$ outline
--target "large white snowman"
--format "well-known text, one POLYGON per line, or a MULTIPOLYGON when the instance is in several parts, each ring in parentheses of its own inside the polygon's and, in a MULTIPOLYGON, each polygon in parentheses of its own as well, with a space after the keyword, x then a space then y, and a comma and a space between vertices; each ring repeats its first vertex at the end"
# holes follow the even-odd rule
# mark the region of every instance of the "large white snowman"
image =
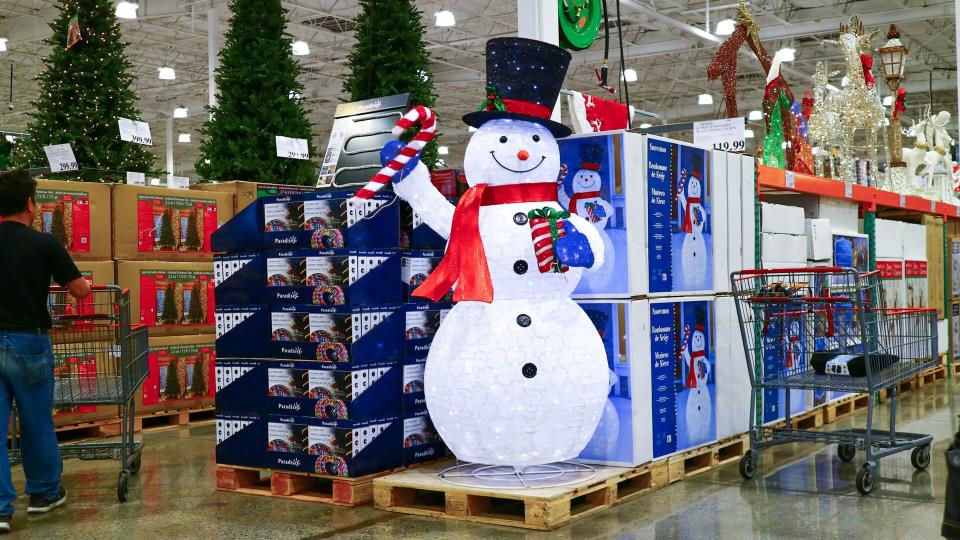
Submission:
POLYGON ((705 441, 709 438, 712 418, 712 401, 707 383, 711 369, 709 360, 706 353, 706 340, 702 321, 698 320, 690 337, 688 344, 683 348, 682 357, 686 371, 685 384, 688 391, 684 416, 688 442, 692 445, 705 441))
POLYGON ((455 209, 431 183, 427 169, 420 163, 393 188, 436 232, 449 239, 444 260, 415 294, 432 298, 445 293, 455 281, 455 304, 434 337, 425 368, 425 398, 432 419, 441 437, 459 459, 472 462, 522 467, 572 459, 580 453, 595 430, 609 390, 607 365, 601 337, 585 312, 569 298, 585 269, 603 264, 604 249, 597 229, 576 214, 556 221, 557 232, 565 234, 554 243, 534 242, 530 211, 555 215, 565 210, 557 201, 556 181, 561 165, 556 137, 570 134, 565 126, 548 120, 570 59, 569 52, 541 42, 518 38, 500 38, 487 42, 488 95, 482 110, 463 117, 466 123, 478 128, 465 148, 464 169, 470 187, 455 209), (566 266, 563 270, 549 261, 551 251, 566 266))
MULTIPOLYGON (((702 194, 703 188, 699 171, 695 169, 690 174, 686 182, 686 196, 682 189, 678 191, 678 196, 683 215, 681 226, 681 231, 685 233, 682 245, 681 257, 682 271, 688 284, 704 284, 707 265, 707 250, 703 232, 706 222, 706 214, 702 200, 702 194)), ((681 187, 686 176, 685 168, 681 173, 681 187)))

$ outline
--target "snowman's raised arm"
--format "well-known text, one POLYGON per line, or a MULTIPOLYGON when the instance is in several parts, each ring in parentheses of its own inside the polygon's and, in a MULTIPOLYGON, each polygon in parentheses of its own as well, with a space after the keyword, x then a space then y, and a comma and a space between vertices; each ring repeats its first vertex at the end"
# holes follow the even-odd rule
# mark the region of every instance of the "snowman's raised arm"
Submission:
POLYGON ((577 230, 586 236, 591 249, 594 255, 594 262, 590 269, 596 269, 602 267, 604 260, 604 244, 599 232, 594 225, 578 215, 571 213, 568 219, 574 226, 577 230))
POLYGON ((394 191, 399 197, 407 202, 429 227, 444 238, 449 238, 450 234, 455 206, 449 202, 431 182, 429 171, 422 163, 418 163, 412 172, 401 181, 393 184, 394 191))

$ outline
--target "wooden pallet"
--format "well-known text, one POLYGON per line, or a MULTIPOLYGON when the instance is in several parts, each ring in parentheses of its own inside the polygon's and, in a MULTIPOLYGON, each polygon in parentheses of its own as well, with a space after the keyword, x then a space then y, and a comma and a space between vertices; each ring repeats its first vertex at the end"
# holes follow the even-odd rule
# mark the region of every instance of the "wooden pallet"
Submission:
POLYGON ((737 460, 749 449, 750 443, 748 434, 743 434, 737 436, 693 449, 668 458, 669 466, 669 482, 672 483, 696 475, 737 460))
POLYGON ((922 387, 926 385, 935 383, 946 378, 947 370, 946 365, 940 365, 925 371, 918 375, 918 387, 922 387))
POLYGON ((386 475, 389 471, 356 478, 338 477, 314 474, 234 466, 218 465, 216 469, 216 490, 273 497, 316 503, 344 506, 358 506, 370 503, 373 499, 373 479, 386 475))
POLYGON ((439 478, 438 473, 454 463, 448 462, 406 471, 378 478, 374 481, 374 506, 381 510, 447 519, 541 530, 552 530, 665 486, 668 484, 668 460, 662 460, 631 469, 597 466, 597 476, 579 484, 549 488, 515 489, 474 488, 452 485, 439 478))
POLYGON ((795 429, 803 429, 807 430, 820 428, 824 423, 824 411, 822 407, 818 407, 791 418, 795 429))
POLYGON ((950 364, 949 368, 948 369, 954 376, 959 375, 960 375, 960 360, 953 360, 950 364))
MULTIPOLYGON (((104 438, 119 436, 121 433, 121 422, 119 418, 111 418, 111 419, 62 425, 55 428, 58 442, 62 443, 82 441, 82 440, 104 438)), ((134 431, 138 432, 142 429, 138 419, 134 419, 134 431)))
POLYGON ((854 403, 854 396, 850 396, 824 405, 825 423, 831 423, 851 415, 855 412, 854 403))
POLYGON ((140 415, 136 418, 142 425, 142 429, 161 429, 186 425, 215 420, 216 416, 216 410, 213 406, 199 409, 184 409, 161 411, 140 415))

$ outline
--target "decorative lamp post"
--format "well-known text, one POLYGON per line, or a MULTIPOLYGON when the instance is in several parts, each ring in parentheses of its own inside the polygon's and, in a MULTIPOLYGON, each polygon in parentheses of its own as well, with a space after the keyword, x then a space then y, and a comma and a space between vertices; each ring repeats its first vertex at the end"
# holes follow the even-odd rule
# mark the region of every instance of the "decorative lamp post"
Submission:
POLYGON ((905 108, 905 92, 901 92, 900 86, 905 77, 904 71, 907 49, 899 39, 900 35, 895 25, 891 24, 887 36, 888 40, 884 46, 879 49, 879 53, 883 66, 883 71, 887 85, 894 97, 892 120, 889 127, 890 135, 888 140, 890 155, 890 167, 905 167, 906 163, 902 159, 901 127, 899 113, 905 108))

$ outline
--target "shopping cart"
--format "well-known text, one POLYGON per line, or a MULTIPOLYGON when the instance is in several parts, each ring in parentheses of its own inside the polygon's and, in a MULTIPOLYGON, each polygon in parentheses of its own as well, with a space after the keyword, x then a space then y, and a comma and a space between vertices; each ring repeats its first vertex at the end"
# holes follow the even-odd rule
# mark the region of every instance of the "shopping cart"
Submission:
MULTIPOLYGON (((82 460, 119 460, 121 464, 117 487, 118 498, 123 503, 127 497, 129 476, 138 472, 141 465, 142 442, 134 440, 135 394, 147 376, 147 328, 142 325, 131 325, 129 291, 111 285, 94 288, 90 295, 82 299, 75 299, 63 288, 51 287, 48 305, 53 324, 50 334, 54 363, 54 409, 64 411, 79 407, 102 405, 117 405, 120 417, 120 440, 115 442, 91 442, 60 445, 62 459, 77 457, 82 460)), ((9 454, 12 464, 20 463, 21 457, 18 441, 18 422, 14 413, 12 427, 12 447, 9 454)))
POLYGON ((878 472, 878 459, 892 454, 912 449, 911 462, 916 469, 924 469, 929 465, 932 436, 897 432, 896 427, 897 383, 936 365, 938 361, 936 309, 886 309, 877 272, 859 273, 852 269, 834 267, 806 268, 767 270, 748 270, 732 273, 731 280, 751 384, 750 449, 740 460, 740 474, 747 479, 754 477, 758 468, 759 452, 764 447, 793 442, 837 443, 838 458, 846 463, 853 459, 858 448, 866 452, 866 460, 856 475, 856 488, 864 495, 872 492, 878 472), (891 392, 889 429, 873 429, 875 403, 869 399, 865 429, 808 430, 799 428, 791 417, 791 390, 818 390, 839 393, 873 393, 888 388, 891 392), (760 395, 778 400, 783 392, 785 424, 779 428, 756 417, 756 401, 760 395))

